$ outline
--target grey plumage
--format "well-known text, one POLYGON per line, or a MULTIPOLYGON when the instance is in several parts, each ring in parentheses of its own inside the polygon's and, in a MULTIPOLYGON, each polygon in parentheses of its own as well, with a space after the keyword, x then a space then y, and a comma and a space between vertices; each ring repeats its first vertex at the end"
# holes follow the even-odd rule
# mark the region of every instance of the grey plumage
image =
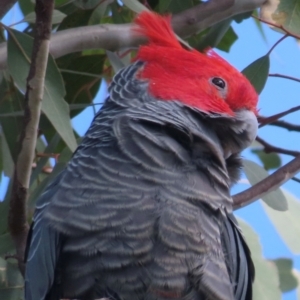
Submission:
POLYGON ((162 101, 152 98, 148 92, 148 82, 134 78, 136 73, 144 64, 138 61, 116 74, 110 87, 110 95, 103 107, 95 117, 81 144, 77 149, 67 167, 47 189, 38 200, 33 222, 26 268, 26 300, 57 300, 61 297, 87 300, 107 297, 124 300, 180 299, 211 300, 252 300, 251 284, 254 273, 249 251, 232 214, 232 201, 228 189, 238 178, 241 164, 237 149, 243 149, 248 138, 247 127, 239 120, 215 114, 209 116, 178 101, 162 101))

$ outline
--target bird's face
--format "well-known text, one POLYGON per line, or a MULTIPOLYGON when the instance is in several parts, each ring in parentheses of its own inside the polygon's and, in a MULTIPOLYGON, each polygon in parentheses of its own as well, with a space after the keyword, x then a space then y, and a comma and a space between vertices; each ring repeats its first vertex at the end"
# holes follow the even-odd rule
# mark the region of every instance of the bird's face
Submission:
POLYGON ((248 80, 244 76, 228 63, 211 50, 206 53, 200 53, 194 50, 190 51, 183 49, 167 49, 163 47, 153 45, 141 48, 139 58, 145 61, 145 65, 139 74, 139 78, 148 80, 149 84, 149 92, 155 97, 162 100, 175 100, 180 101, 184 104, 208 113, 216 113, 234 116, 236 112, 243 110, 248 110, 255 114, 257 113, 257 105, 258 97, 254 89, 248 80))

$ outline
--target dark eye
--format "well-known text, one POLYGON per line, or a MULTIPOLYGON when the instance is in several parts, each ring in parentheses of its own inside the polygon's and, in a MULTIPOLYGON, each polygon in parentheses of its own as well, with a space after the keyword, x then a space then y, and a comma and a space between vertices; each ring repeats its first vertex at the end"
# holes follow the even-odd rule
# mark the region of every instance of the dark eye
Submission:
POLYGON ((225 89, 226 85, 226 83, 223 79, 218 77, 215 77, 211 79, 211 82, 219 88, 221 89, 225 89))

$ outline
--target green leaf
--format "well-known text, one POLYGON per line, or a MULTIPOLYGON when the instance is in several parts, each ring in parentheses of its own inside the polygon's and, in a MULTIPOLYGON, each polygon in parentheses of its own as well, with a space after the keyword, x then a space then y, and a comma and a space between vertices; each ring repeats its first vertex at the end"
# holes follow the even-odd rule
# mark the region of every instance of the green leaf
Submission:
POLYGON ((102 19, 107 13, 108 9, 107 11, 108 4, 109 5, 115 0, 105 0, 107 1, 102 1, 94 10, 90 18, 89 23, 91 25, 100 24, 102 19))
POLYGON ((179 0, 159 0, 159 4, 158 8, 160 13, 166 13, 166 12, 174 14, 179 13, 192 7, 199 4, 199 1, 197 0, 183 0, 185 1, 179 0))
POLYGON ((125 65, 117 54, 113 52, 107 50, 106 52, 110 63, 113 68, 114 72, 116 73, 120 70, 125 67, 125 65))
POLYGON ((168 9, 170 6, 172 2, 175 2, 172 0, 160 0, 159 3, 159 12, 163 13, 167 11, 168 11, 168 9))
POLYGON ((23 278, 18 268, 17 262, 9 260, 5 260, 0 257, 0 299, 11 300, 16 300, 23 299, 23 295, 24 291, 23 292, 24 283, 23 278))
MULTIPOLYGON (((49 54, 45 80, 44 95, 42 103, 42 110, 54 127, 71 150, 74 151, 77 146, 70 120, 68 104, 64 100, 65 93, 64 84, 60 73, 52 57, 49 54)), ((9 29, 8 48, 8 68, 10 73, 18 87, 25 93, 26 87, 26 79, 28 75, 30 64, 30 57, 32 49, 32 43, 33 41, 31 37, 15 30, 9 29)))
POLYGON ((11 237, 10 233, 5 233, 1 235, 0 236, 0 255, 1 257, 5 257, 5 255, 10 254, 14 252, 15 252, 15 248, 12 240, 11 237))
POLYGON ((275 265, 263 258, 262 253, 262 249, 259 240, 258 236, 251 227, 244 221, 238 218, 238 222, 241 228, 246 241, 251 251, 251 255, 255 266, 255 278, 253 288, 253 300, 281 300, 281 292, 279 288, 279 276, 276 269, 275 265))
POLYGON ((97 6, 103 2, 105 2, 102 0, 76 0, 73 2, 74 4, 75 5, 81 9, 87 10, 89 9, 93 9, 97 7, 97 6))
POLYGON ((231 19, 227 19, 218 23, 210 28, 205 36, 199 41, 197 45, 193 45, 193 47, 199 50, 203 50, 207 48, 208 47, 216 47, 220 42, 230 27, 231 21, 231 19))
POLYGON ((2 129, 2 133, 5 137, 5 142, 8 147, 8 151, 10 152, 10 155, 15 161, 17 153, 17 148, 16 146, 21 132, 23 127, 23 110, 24 96, 16 88, 13 81, 7 72, 1 72, 2 76, 2 79, 0 83, 0 112, 1 110, 0 122, 2 129), (16 116, 13 114, 18 111, 22 111, 22 115, 16 116), (8 115, 5 118, 4 115, 8 115))
POLYGON ((286 29, 291 32, 299 36, 300 32, 300 1, 298 0, 290 0, 286 1, 280 0, 277 9, 271 16, 277 25, 281 25, 286 29))
POLYGON ((278 258, 271 261, 276 265, 279 276, 280 285, 280 289, 282 292, 286 292, 294 289, 298 286, 298 282, 297 279, 293 273, 293 262, 291 259, 283 258, 278 258))
POLYGON ((18 0, 18 3, 21 10, 24 16, 28 15, 30 13, 33 11, 34 11, 34 3, 32 1, 26 0, 18 0))
POLYGON ((49 55, 48 63, 45 80, 45 86, 44 97, 42 103, 42 110, 50 121, 58 133, 65 142, 68 147, 74 152, 77 147, 77 143, 73 131, 70 120, 69 109, 68 105, 64 99, 65 93, 64 84, 60 73, 56 65, 54 60, 49 55))
POLYGON ((265 55, 258 59, 253 62, 242 71, 242 73, 246 76, 253 86, 258 94, 260 94, 264 87, 266 83, 268 77, 270 64, 269 56, 265 55))
MULTIPOLYGON (((243 160, 244 170, 247 178, 251 184, 252 185, 253 185, 260 181, 269 176, 268 172, 260 166, 254 162, 245 159, 243 160)), ((277 189, 262 197, 262 200, 269 206, 273 209, 276 210, 281 211, 285 211, 288 209, 288 205, 287 200, 283 193, 281 189, 277 189)))
POLYGON ((10 195, 12 183, 11 179, 9 182, 9 183, 4 200, 1 202, 0 203, 0 235, 7 233, 8 229, 8 224, 7 219, 8 221, 9 202, 10 195))
POLYGON ((279 234, 283 240, 292 252, 296 254, 300 254, 300 245, 298 237, 300 236, 300 224, 299 220, 300 212, 300 203, 298 199, 287 191, 283 190, 284 195, 287 201, 289 209, 284 212, 279 212, 269 208, 264 202, 263 207, 276 229, 279 234))
POLYGON ((66 97, 66 101, 71 105, 84 105, 81 109, 71 110, 71 117, 73 117, 82 111, 84 107, 92 103, 99 89, 103 67, 104 62, 106 58, 105 55, 93 54, 95 55, 88 55, 74 58, 69 60, 69 62, 62 71, 63 78, 65 83, 65 87, 67 92, 66 97))
POLYGON ((59 31, 67 29, 74 28, 87 25, 88 24, 90 19, 93 12, 93 10, 79 10, 79 9, 74 12, 66 16, 61 23, 58 28, 58 32, 59 31))
POLYGON ((266 153, 264 150, 260 149, 255 149, 251 150, 251 152, 257 155, 262 162, 266 170, 275 169, 281 166, 281 160, 280 156, 276 153, 266 153))
MULTIPOLYGON (((259 31, 264 41, 267 42, 266 34, 265 33, 263 25, 262 27, 262 22, 255 18, 253 19, 255 23, 255 24, 259 31)), ((254 10, 253 13, 254 16, 259 17, 258 9, 256 10, 254 10)))
POLYGON ((235 32, 232 27, 230 27, 225 34, 217 46, 217 48, 223 51, 228 52, 230 51, 231 47, 235 42, 238 38, 237 34, 235 32))
POLYGON ((122 0, 123 4, 133 11, 137 13, 139 13, 143 11, 147 10, 149 9, 137 0, 122 0))
MULTIPOLYGON (((52 19, 52 24, 58 24, 62 22, 62 20, 67 16, 61 12, 57 10, 53 10, 52 19)), ((21 22, 35 23, 36 19, 36 15, 35 12, 30 12, 32 13, 27 14, 23 20, 15 24, 23 23, 21 22)))
POLYGON ((3 171, 5 175, 11 178, 12 178, 14 170, 14 163, 13 158, 8 145, 5 137, 2 131, 0 131, 1 139, 2 154, 4 159, 3 162, 3 171))

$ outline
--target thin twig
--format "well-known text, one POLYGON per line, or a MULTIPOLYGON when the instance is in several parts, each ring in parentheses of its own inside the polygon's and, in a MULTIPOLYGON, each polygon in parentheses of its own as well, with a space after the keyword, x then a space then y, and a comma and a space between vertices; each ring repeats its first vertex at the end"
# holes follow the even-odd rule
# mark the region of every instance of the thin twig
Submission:
POLYGON ((269 117, 262 117, 258 116, 258 120, 260 124, 259 127, 259 128, 263 127, 268 124, 272 123, 285 116, 289 114, 300 110, 300 106, 297 106, 290 109, 274 115, 269 117))
POLYGON ((286 38, 290 36, 287 34, 286 34, 280 38, 271 48, 268 52, 267 55, 270 55, 271 53, 277 45, 281 42, 286 38))
POLYGON ((272 153, 272 152, 289 155, 296 157, 297 156, 300 154, 300 152, 286 149, 274 146, 268 143, 261 138, 257 136, 256 139, 264 148, 264 151, 267 153, 272 153))
POLYGON ((13 182, 8 218, 8 225, 16 250, 16 255, 21 273, 24 275, 25 268, 24 261, 24 256, 28 231, 27 214, 27 199, 33 160, 34 160, 36 143, 38 131, 38 127, 41 111, 41 101, 43 97, 44 89, 44 83, 50 42, 52 13, 54 6, 54 0, 36 0, 35 13, 36 11, 36 18, 35 33, 29 73, 27 80, 27 86, 24 104, 24 124, 19 141, 19 149, 16 161, 13 182))
POLYGON ((296 177, 293 177, 290 179, 296 182, 300 183, 300 179, 296 177))
MULTIPOLYGON (((289 131, 291 131, 300 132, 300 125, 296 125, 296 124, 289 123, 285 121, 278 120, 268 124, 268 125, 273 126, 274 126, 286 129, 289 131)), ((260 118, 262 118, 261 116, 260 118)))
POLYGON ((244 191, 233 196, 234 209, 238 209, 250 204, 257 200, 261 198, 268 193, 275 190, 287 181, 295 176, 300 170, 300 154, 290 162, 283 166, 263 180, 254 185, 248 189, 244 191))
POLYGON ((290 76, 282 74, 274 73, 267 75, 270 77, 278 77, 287 79, 292 80, 298 82, 300 82, 300 79, 295 77, 290 76))
POLYGON ((296 34, 293 33, 287 29, 283 26, 282 25, 278 25, 274 23, 264 20, 262 18, 252 15, 253 18, 264 23, 274 27, 280 29, 290 36, 296 38, 296 39, 300 39, 300 36, 296 34))

